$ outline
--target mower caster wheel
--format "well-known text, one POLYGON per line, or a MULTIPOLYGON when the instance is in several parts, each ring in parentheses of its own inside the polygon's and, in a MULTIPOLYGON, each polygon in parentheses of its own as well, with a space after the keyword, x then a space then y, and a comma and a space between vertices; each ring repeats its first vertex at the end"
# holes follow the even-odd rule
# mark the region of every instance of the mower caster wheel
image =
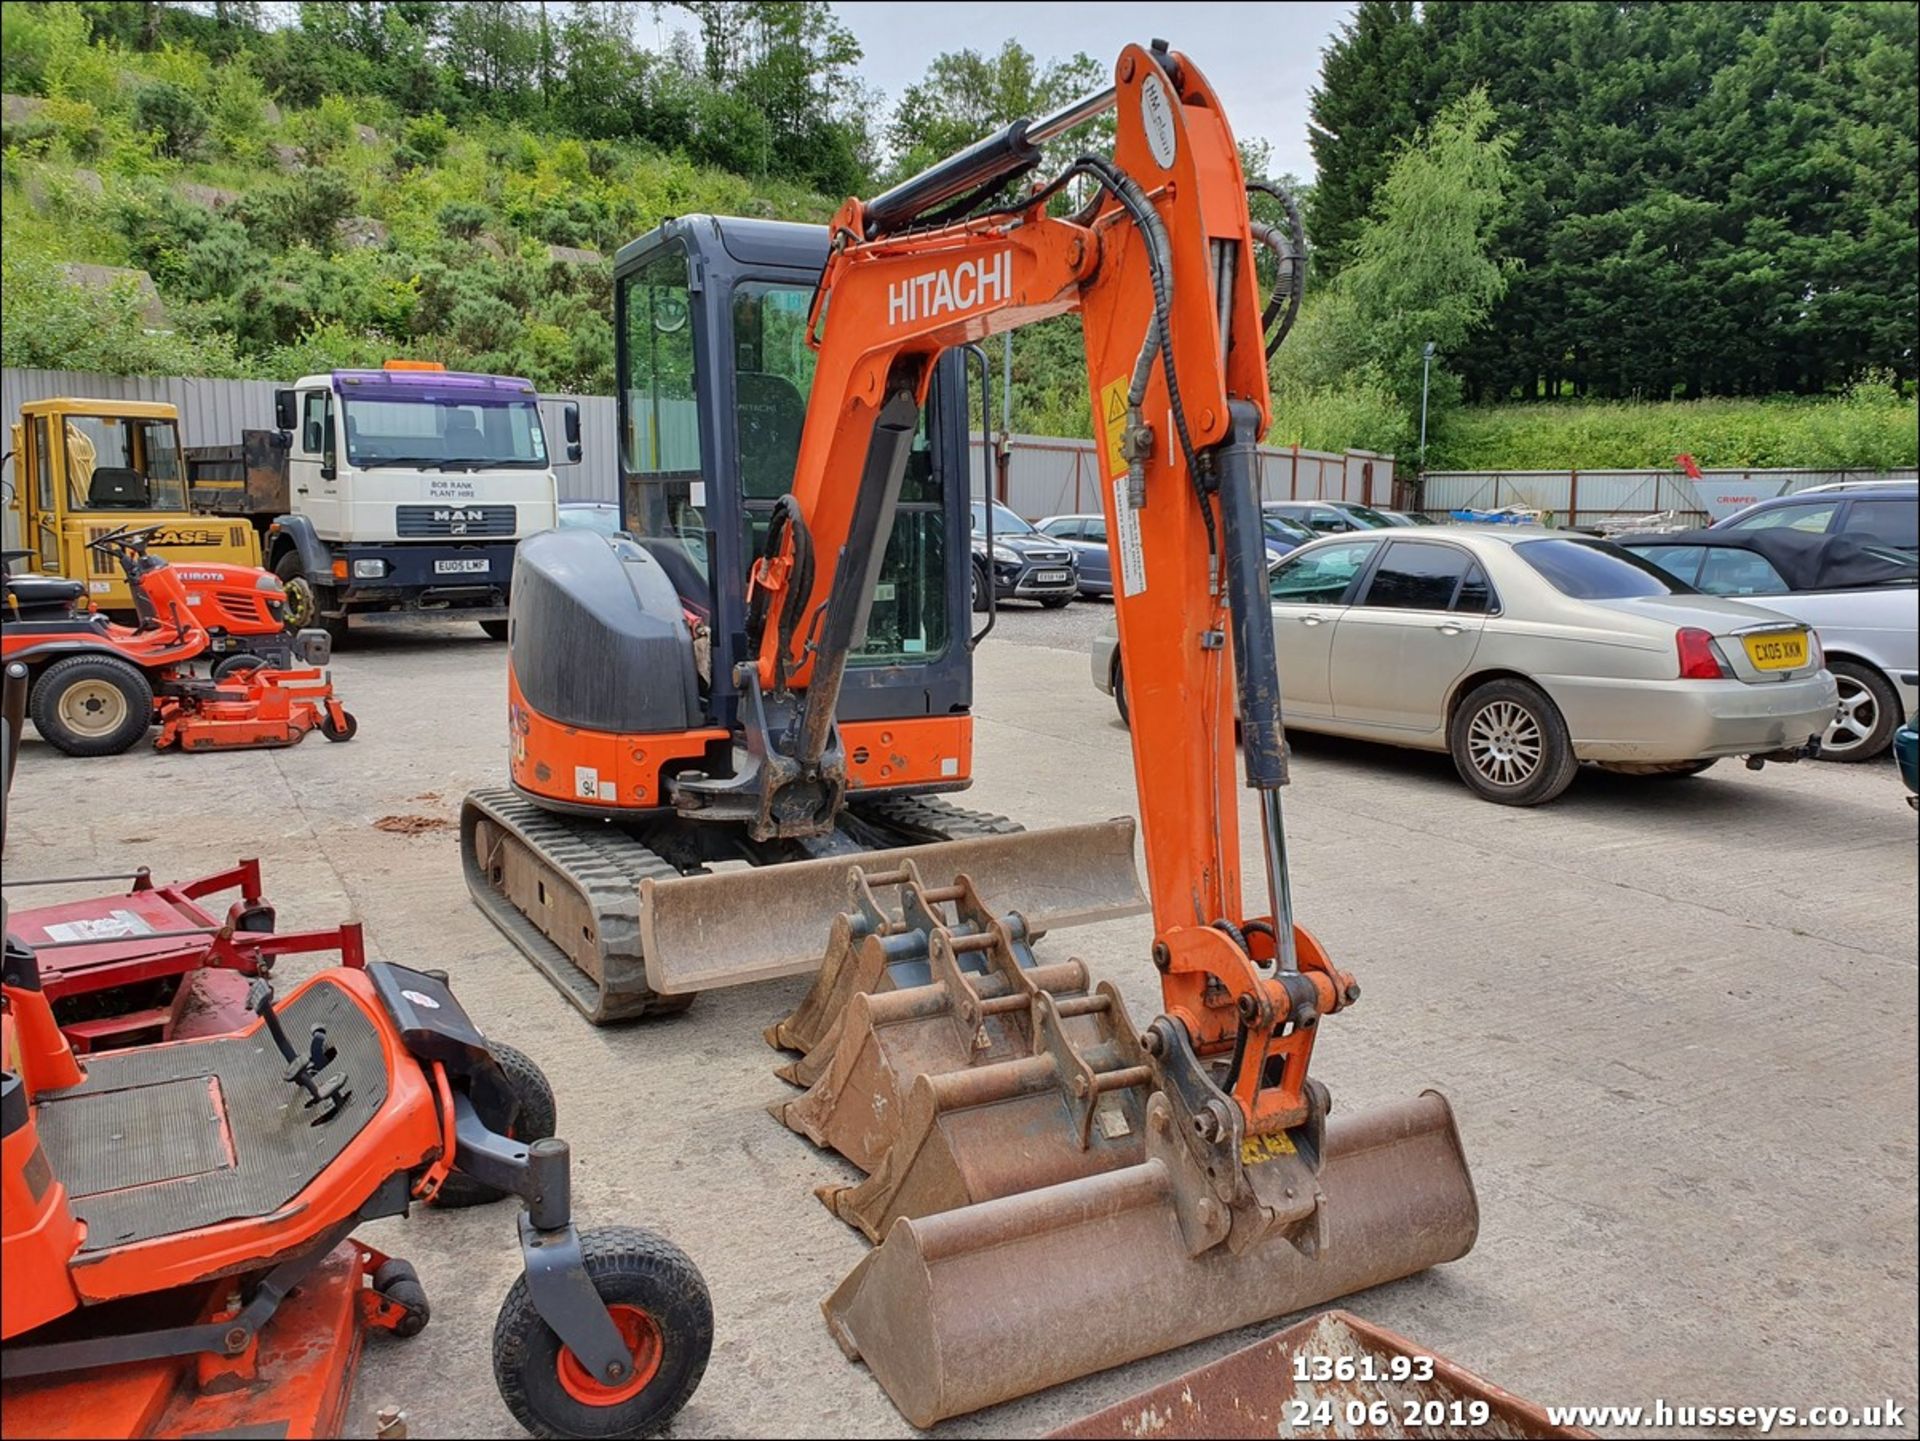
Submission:
POLYGON ((502 1306, 493 1336, 493 1360, 496 1382, 508 1410, 533 1436, 545 1438, 600 1438, 655 1435, 685 1405, 703 1377, 713 1342, 713 1316, 707 1286, 691 1259, 663 1238, 642 1229, 621 1227, 587 1232, 581 1238, 585 1270, 633 1355, 627 1374, 615 1382, 594 1376, 561 1341, 535 1308, 524 1276, 514 1283, 502 1306))
POLYGON ((345 742, 351 740, 357 733, 357 720, 352 714, 342 710, 345 726, 335 726, 327 713, 323 711, 318 723, 318 727, 323 736, 330 742, 345 742))
POLYGON ((373 1274, 373 1288, 387 1301, 402 1308, 406 1314, 392 1328, 392 1334, 403 1339, 418 1335, 430 1321, 431 1311, 425 1290, 412 1265, 403 1259, 392 1258, 383 1263, 373 1274))
MULTIPOLYGON (((506 1133, 513 1139, 528 1142, 555 1136, 557 1128, 557 1106, 551 1086, 540 1067, 522 1052, 504 1042, 489 1041, 489 1050, 504 1072, 517 1103, 515 1120, 506 1133)), ((443 1208, 455 1209, 490 1203, 507 1194, 455 1171, 447 1176, 432 1203, 443 1208)))
POLYGON ((235 918, 234 925, 236 930, 249 933, 270 934, 274 932, 277 918, 275 909, 270 903, 262 902, 244 906, 235 918))

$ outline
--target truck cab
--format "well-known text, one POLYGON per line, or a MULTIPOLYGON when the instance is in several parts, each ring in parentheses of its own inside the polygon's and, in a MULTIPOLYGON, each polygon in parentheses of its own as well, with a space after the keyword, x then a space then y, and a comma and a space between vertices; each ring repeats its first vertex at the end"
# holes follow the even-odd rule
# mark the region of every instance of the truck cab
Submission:
POLYGON ((149 548, 173 561, 259 566, 262 560, 256 529, 243 519, 202 515, 192 509, 176 409, 170 404, 81 398, 56 398, 25 403, 11 433, 16 475, 10 504, 18 519, 20 543, 29 553, 20 564, 25 572, 80 581, 94 607, 130 619, 135 607, 117 562, 107 553, 88 549, 89 541, 108 531, 159 525, 149 548))
MULTIPOLYGON (((382 370, 343 370, 303 377, 293 387, 276 392, 276 421, 285 436, 286 506, 266 531, 268 563, 288 586, 291 625, 323 625, 339 637, 350 618, 477 620, 492 634, 504 638, 515 546, 520 538, 557 524, 556 482, 533 385, 524 379, 453 372, 420 362, 390 362, 382 370)), ((578 408, 565 409, 569 459, 579 458, 578 408)))

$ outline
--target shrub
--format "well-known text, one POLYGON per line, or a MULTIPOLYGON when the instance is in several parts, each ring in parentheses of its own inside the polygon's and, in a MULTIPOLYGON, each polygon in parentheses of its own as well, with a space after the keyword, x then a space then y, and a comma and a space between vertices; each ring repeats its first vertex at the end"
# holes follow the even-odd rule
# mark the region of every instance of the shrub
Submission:
POLYGON ((325 168, 304 171, 261 185, 248 192, 236 208, 236 214, 256 243, 271 249, 285 249, 303 243, 324 250, 333 247, 335 224, 353 211, 354 195, 346 180, 336 172, 325 168))
POLYGON ((414 117, 406 122, 402 132, 402 144, 414 155, 419 156, 421 164, 438 164, 445 154, 451 139, 451 129, 444 115, 435 111, 428 114, 414 117))
POLYGON ((175 159, 188 159, 197 152, 209 129, 210 117, 191 92, 173 82, 162 81, 145 84, 136 94, 133 110, 135 126, 157 135, 157 146, 161 153, 175 159))
POLYGON ((484 205, 475 202, 455 201, 443 206, 438 213, 437 219, 443 230, 454 236, 469 239, 479 235, 492 218, 490 210, 484 205))
POLYGON ((148 332, 143 314, 144 300, 131 284, 104 291, 70 284, 50 262, 20 253, 20 247, 8 246, 0 257, 0 295, 5 297, 0 319, 0 364, 10 367, 69 369, 119 374, 235 376, 245 373, 229 339, 220 335, 193 336, 177 332, 148 332))

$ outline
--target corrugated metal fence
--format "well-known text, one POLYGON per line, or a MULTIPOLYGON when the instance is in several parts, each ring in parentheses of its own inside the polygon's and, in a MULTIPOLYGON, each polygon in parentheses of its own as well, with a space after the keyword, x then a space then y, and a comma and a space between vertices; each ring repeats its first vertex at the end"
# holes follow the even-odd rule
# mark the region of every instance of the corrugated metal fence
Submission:
MULTIPOLYGON (((7 368, 0 372, 0 409, 11 419, 23 402, 64 396, 171 403, 181 414, 183 445, 236 444, 242 430, 273 428, 273 382, 198 378, 118 377, 91 373, 7 368)), ((1100 475, 1093 441, 1017 434, 1012 439, 1006 503, 1028 518, 1100 509, 1100 475)), ((1393 494, 1393 458, 1358 451, 1342 455, 1295 449, 1261 448, 1262 487, 1267 499, 1342 498, 1387 505, 1393 494)), ((573 399, 581 408, 583 457, 579 463, 555 463, 561 499, 617 501, 616 407, 612 397, 552 395, 540 398, 550 452, 563 456, 560 402, 573 399)), ((692 403, 667 402, 660 408, 660 444, 672 452, 697 444, 692 403)), ((637 445, 649 444, 651 412, 636 407, 637 445)), ((971 487, 977 494, 981 481, 979 439, 974 439, 971 487)))
POLYGON ((1815 485, 1848 480, 1914 478, 1916 471, 1821 470, 1776 468, 1703 470, 1701 483, 1673 470, 1507 471, 1428 472, 1422 479, 1419 506, 1428 514, 1440 520, 1456 509, 1493 510, 1515 505, 1540 510, 1551 524, 1586 525, 1598 520, 1673 511, 1706 524, 1717 507, 1707 503, 1707 496, 1724 489, 1745 500, 1786 494, 1815 485))
MULTIPOLYGON (((1010 436, 1010 459, 1005 493, 1000 497, 1013 511, 1029 519, 1099 511, 1101 503, 1102 470, 1094 442, 1087 440, 1017 434, 1010 436)), ((1364 452, 1337 454, 1287 448, 1261 447, 1260 470, 1263 500, 1346 499, 1380 505, 1391 504, 1394 478, 1394 457, 1364 452)), ((970 487, 977 496, 981 487, 982 441, 976 436, 972 443, 970 487)))
MULTIPOLYGON (((201 378, 119 377, 92 373, 8 368, 0 371, 0 409, 11 422, 23 402, 66 396, 170 403, 180 411, 183 445, 192 446, 238 443, 242 429, 272 429, 275 382, 201 378)), ((614 499, 615 407, 612 397, 541 396, 542 417, 562 499, 614 499), (565 400, 576 400, 581 409, 583 456, 581 463, 566 463, 560 405, 565 400)))

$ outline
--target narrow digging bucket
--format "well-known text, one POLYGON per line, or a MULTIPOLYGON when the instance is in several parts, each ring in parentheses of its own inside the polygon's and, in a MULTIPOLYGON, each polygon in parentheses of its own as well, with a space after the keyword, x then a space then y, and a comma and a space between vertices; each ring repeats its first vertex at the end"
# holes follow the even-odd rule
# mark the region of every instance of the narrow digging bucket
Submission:
POLYGON ((871 1174, 856 1186, 824 1186, 816 1192, 835 1213, 878 1243, 897 1218, 925 1216, 1139 1164, 1143 1159, 1150 1070, 1116 991, 1104 984, 1099 993, 1058 997, 1049 990, 1034 1000, 1035 1034, 1028 1054, 977 1066, 908 1072, 909 1086, 878 1062, 870 1009, 914 1000, 937 987, 855 999, 835 1071, 845 1062, 851 1085, 832 1091, 832 1074, 781 1117, 792 1127, 820 1116, 823 1135, 867 1146, 864 1158, 836 1145, 871 1174))
POLYGON ((822 1306, 830 1329, 849 1358, 864 1360, 906 1419, 923 1427, 1107 1368, 1332 1300, 1464 1256, 1477 1234, 1477 1205, 1452 1110, 1439 1093, 1329 1122, 1321 1173, 1327 1241, 1313 1259, 1276 1234, 1236 1254, 1223 1244, 1190 1256, 1175 1207, 1178 1181, 1161 1158, 918 1218, 900 1218, 822 1306))
POLYGON ((1258 1342, 1046 1434, 1067 1441, 1123 1441, 1150 1436, 1155 1441, 1251 1441, 1346 1434, 1374 1437, 1531 1438, 1591 1438, 1592 1432, 1553 1423, 1543 1409, 1396 1334, 1340 1309, 1316 1315, 1258 1342), (1296 1358, 1307 1358, 1314 1369, 1324 1360, 1329 1379, 1295 1382, 1296 1358))
POLYGON ((1023 917, 1029 938, 1049 930, 1138 913, 1147 909, 1134 864, 1134 821, 1119 819, 1032 832, 962 839, 689 877, 642 880, 640 926, 648 987, 668 996, 817 971, 822 965, 821 936, 852 904, 855 871, 888 872, 910 863, 929 875, 966 874, 999 915, 1014 911, 1023 917))

